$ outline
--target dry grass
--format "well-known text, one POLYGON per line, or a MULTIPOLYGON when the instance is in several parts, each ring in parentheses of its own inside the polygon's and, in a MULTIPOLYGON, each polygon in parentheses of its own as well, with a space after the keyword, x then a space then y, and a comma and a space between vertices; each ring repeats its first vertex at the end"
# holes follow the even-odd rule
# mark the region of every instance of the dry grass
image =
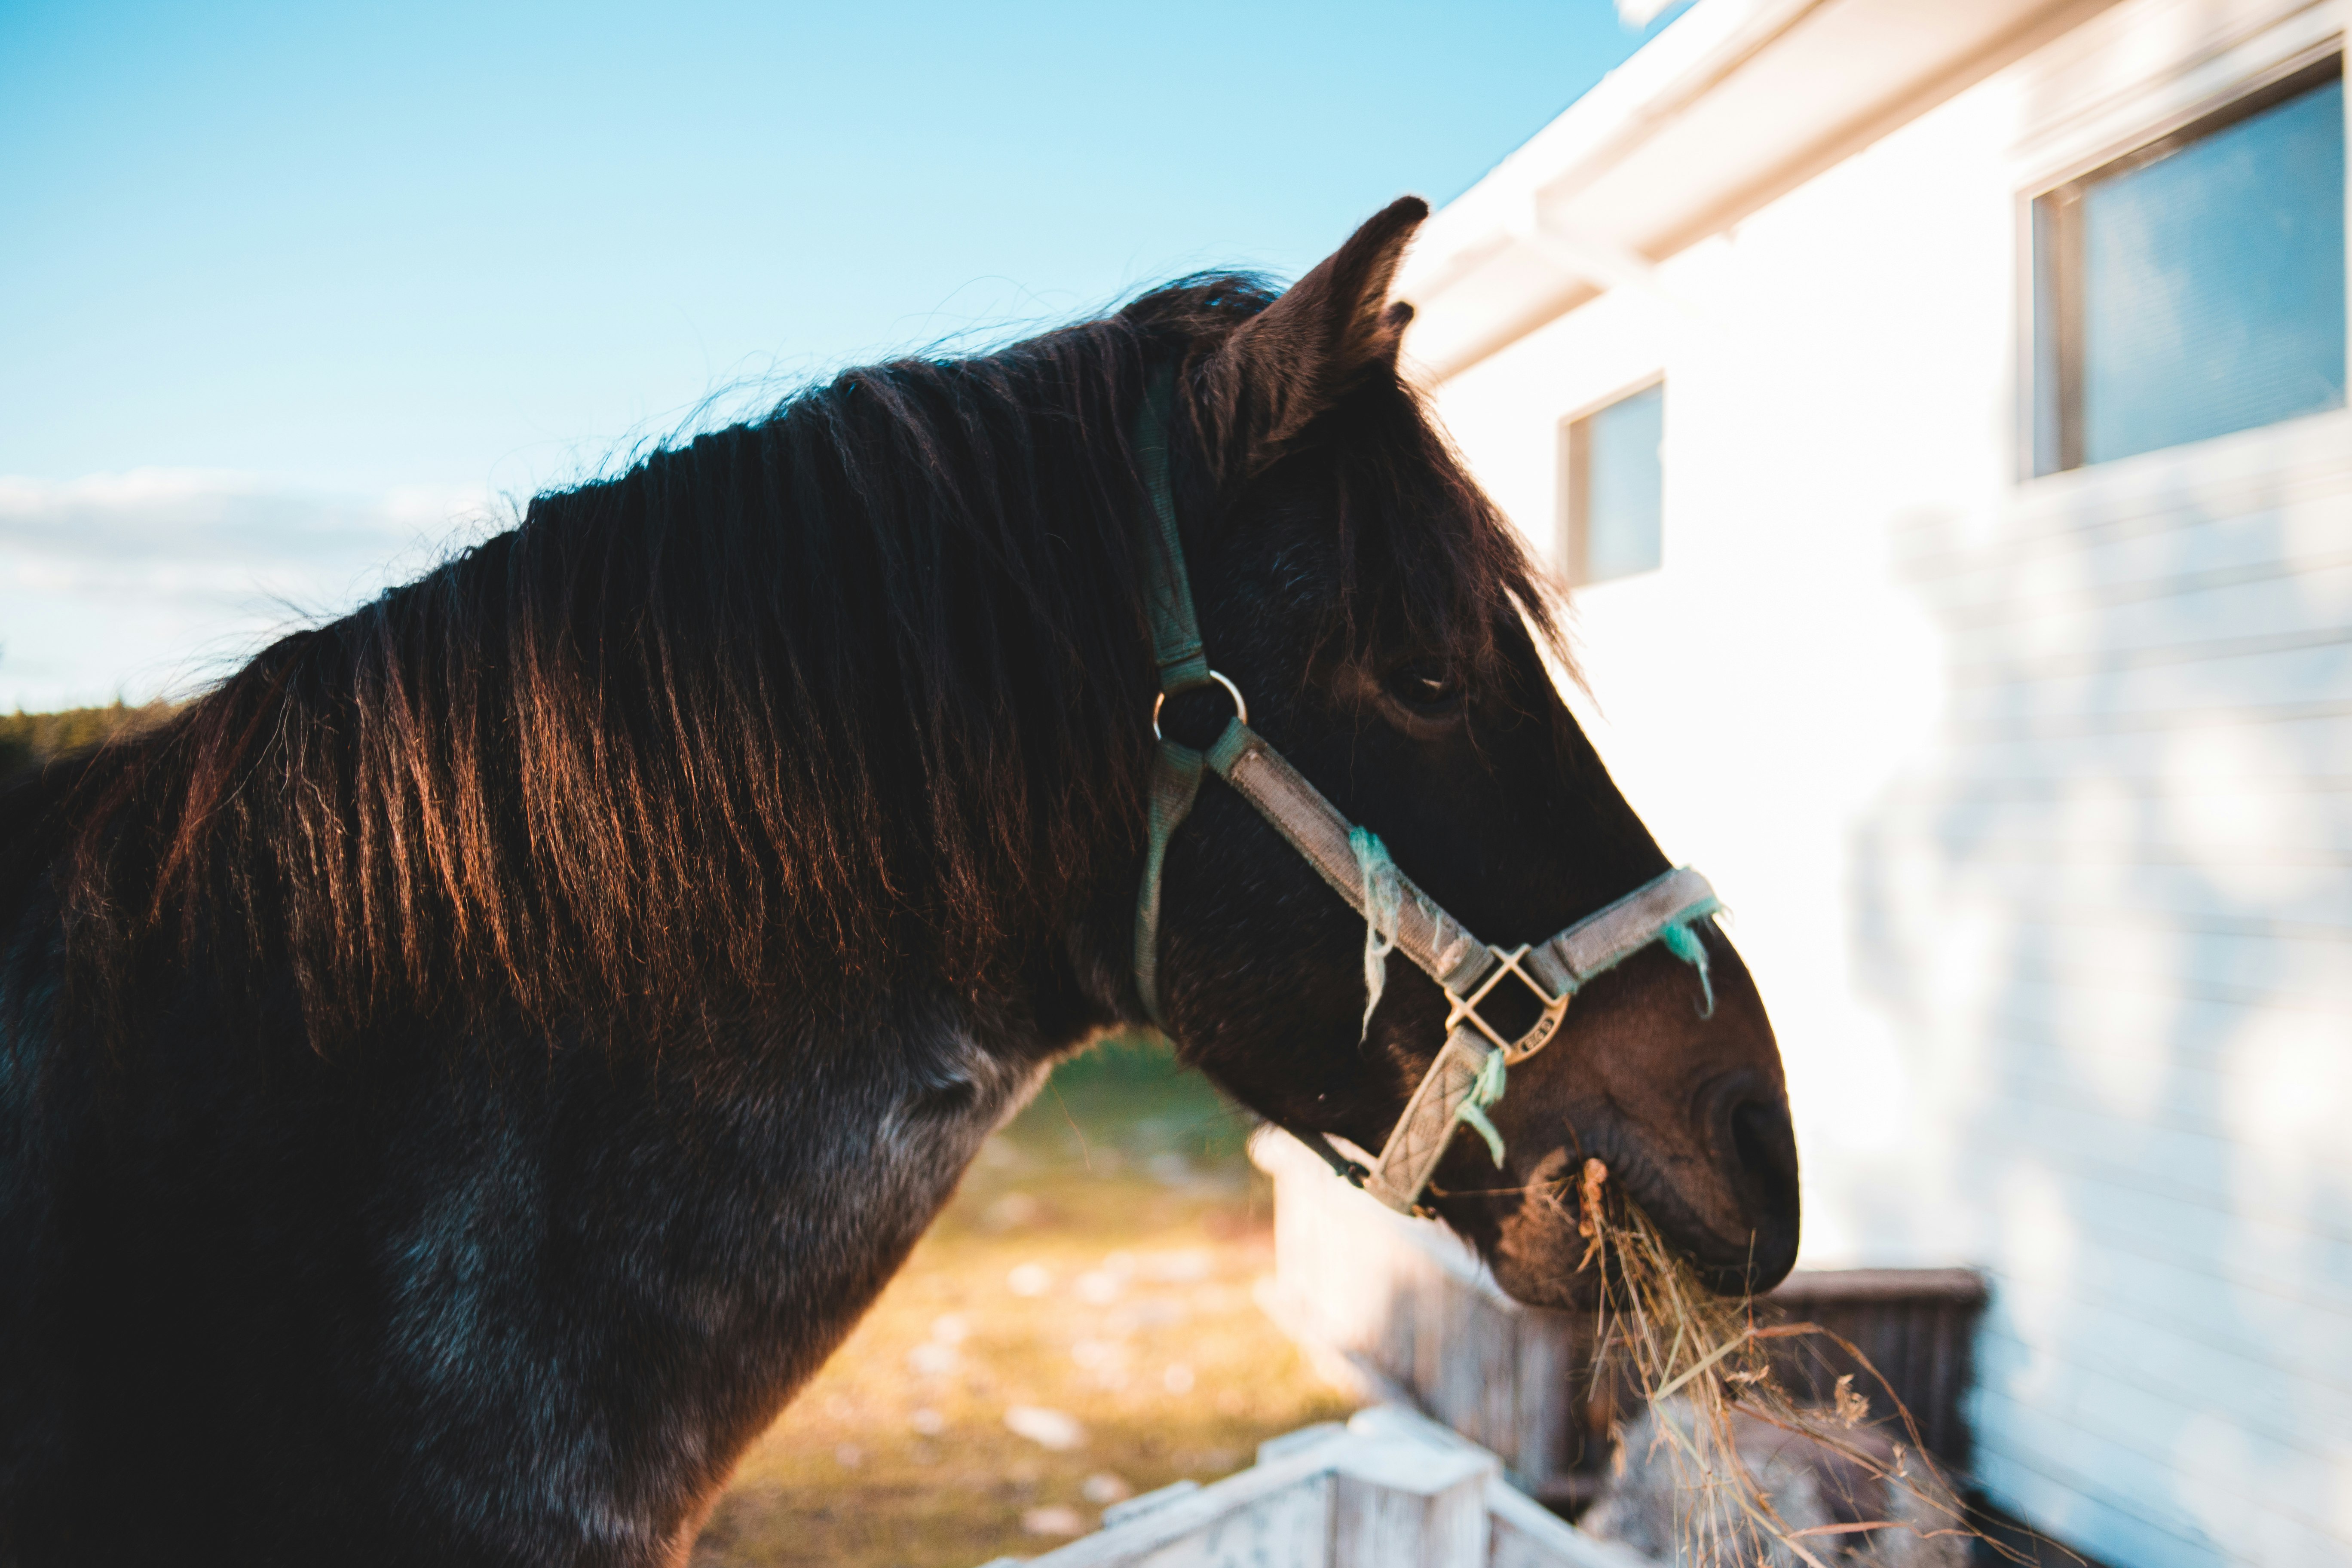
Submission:
POLYGON ((1911 1415, 1855 1346, 1811 1323, 1759 1321, 1755 1300, 1711 1295, 1637 1205, 1606 1184, 1606 1166, 1591 1159, 1583 1172, 1580 1226, 1590 1243, 1585 1259, 1609 1270, 1594 1342, 1608 1376, 1630 1382, 1649 1406, 1651 1444, 1664 1450, 1676 1489, 1675 1521, 1677 1561, 1695 1565, 1780 1564, 1831 1568, 1841 1560, 1899 1558, 1867 1538, 1906 1532, 1915 1541, 1954 1536, 1981 1539, 1964 1517, 1951 1485, 1923 1450, 1911 1415), (1783 1518, 1744 1456, 1760 1425, 1793 1438, 1851 1468, 1875 1505, 1855 1522, 1802 1527, 1783 1518), (1878 1384, 1865 1392, 1842 1375, 1831 1407, 1800 1406, 1778 1384, 1771 1352, 1803 1349, 1808 1341, 1833 1342, 1853 1357, 1878 1384), (1893 1416, 1871 1424, 1874 1405, 1893 1416))
MULTIPOLYGON (((1198 1079, 1148 1046, 1112 1046, 1065 1068, 1035 1105, 990 1145, 952 1205, 848 1342, 745 1458, 693 1555, 698 1568, 907 1564, 967 1568, 1005 1552, 1034 1553, 1055 1543, 1053 1530, 1094 1529, 1103 1502, 1186 1477, 1206 1481, 1246 1465, 1263 1438, 1346 1410, 1251 1301, 1250 1282, 1271 1266, 1270 1193, 1241 1156, 1244 1125, 1198 1079), (1075 1446, 1055 1448, 1007 1429, 1006 1413, 1017 1407, 1062 1415, 1083 1433, 1075 1446)), ((1033 1430, 1057 1438, 1051 1418, 1031 1417, 1033 1430)))

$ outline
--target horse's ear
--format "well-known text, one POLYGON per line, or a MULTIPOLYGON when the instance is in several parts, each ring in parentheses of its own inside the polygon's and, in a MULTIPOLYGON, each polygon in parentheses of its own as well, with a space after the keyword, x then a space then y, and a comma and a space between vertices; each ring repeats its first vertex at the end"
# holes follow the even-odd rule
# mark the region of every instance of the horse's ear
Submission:
POLYGON ((1267 308, 1234 331, 1206 365, 1202 390, 1228 460, 1243 475, 1255 471, 1369 373, 1392 369, 1402 331, 1412 316, 1410 304, 1389 305, 1387 296, 1404 250, 1430 210, 1425 200, 1409 195, 1384 208, 1267 308))

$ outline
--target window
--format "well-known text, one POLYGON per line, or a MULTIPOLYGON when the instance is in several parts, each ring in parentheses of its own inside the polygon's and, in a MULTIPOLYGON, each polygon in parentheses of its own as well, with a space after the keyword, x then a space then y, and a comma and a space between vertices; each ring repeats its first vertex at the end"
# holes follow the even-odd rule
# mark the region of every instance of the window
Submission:
POLYGON ((1581 586, 1655 570, 1662 564, 1662 535, 1664 384, 1654 384, 1566 424, 1563 433, 1564 556, 1570 584, 1581 586))
POLYGON ((2051 473, 2213 437, 2345 405, 2347 345, 2344 117, 2341 57, 2303 72, 2037 198, 2032 210, 2034 296, 2034 472, 2051 473))

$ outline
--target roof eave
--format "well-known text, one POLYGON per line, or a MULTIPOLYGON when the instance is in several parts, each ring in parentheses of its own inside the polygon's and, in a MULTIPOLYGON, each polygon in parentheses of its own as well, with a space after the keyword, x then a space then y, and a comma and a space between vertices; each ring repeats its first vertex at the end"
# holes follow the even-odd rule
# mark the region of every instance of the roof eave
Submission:
POLYGON ((1405 350, 1433 379, 1441 382, 1724 226, 2115 1, 2111 0, 1703 0, 1429 221, 1395 289, 1417 307, 1405 350))

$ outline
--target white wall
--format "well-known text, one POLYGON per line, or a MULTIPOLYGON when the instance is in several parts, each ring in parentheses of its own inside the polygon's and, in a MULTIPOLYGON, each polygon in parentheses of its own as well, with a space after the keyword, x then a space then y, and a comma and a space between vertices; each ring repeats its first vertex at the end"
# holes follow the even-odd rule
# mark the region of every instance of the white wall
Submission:
POLYGON ((1665 371, 1665 568, 1576 595, 1593 737, 1670 853, 1714 878, 1781 1034, 1806 1168, 1808 1264, 1980 1263, 1995 1274, 1997 1305, 1981 1350, 1979 1475, 2000 1499, 2063 1538, 2122 1565, 2352 1561, 2352 416, 2336 413, 2044 480, 2017 479, 2021 198, 2343 27, 2339 7, 2254 0, 2128 0, 1664 265, 1665 300, 1608 294, 1446 382, 1438 406, 1483 480, 1535 541, 1555 550, 1558 420, 1665 371))

